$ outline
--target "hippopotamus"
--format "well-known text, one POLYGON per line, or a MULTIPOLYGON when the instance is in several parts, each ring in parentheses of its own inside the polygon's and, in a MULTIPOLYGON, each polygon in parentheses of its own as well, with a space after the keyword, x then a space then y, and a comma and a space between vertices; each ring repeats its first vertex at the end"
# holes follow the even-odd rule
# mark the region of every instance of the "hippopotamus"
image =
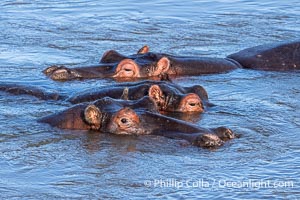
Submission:
POLYGON ((90 102, 108 96, 116 99, 133 100, 137 100, 143 98, 144 96, 148 96, 157 104, 159 111, 176 112, 183 112, 181 113, 192 112, 200 113, 204 112, 204 106, 211 106, 212 104, 208 102, 208 95, 205 89, 201 85, 196 85, 189 87, 182 87, 176 84, 164 81, 141 81, 143 82, 118 84, 97 89, 91 91, 83 92, 71 97, 67 97, 54 92, 53 93, 47 92, 40 88, 33 86, 25 86, 14 84, 4 83, 0 84, 0 90, 14 94, 25 94, 37 97, 37 98, 47 100, 64 100, 73 104, 76 104, 84 102, 90 102))
POLYGON ((286 71, 300 70, 300 41, 293 41, 291 42, 285 42, 263 45, 252 47, 230 55, 225 58, 195 57, 177 56, 161 53, 157 53, 149 52, 149 47, 147 46, 140 49, 137 54, 126 56, 112 50, 105 52, 101 60, 100 64, 94 66, 69 68, 62 66, 50 66, 43 71, 45 74, 54 80, 65 80, 91 78, 108 78, 125 79, 146 78, 158 76, 165 74, 173 76, 184 75, 196 75, 220 73, 228 72, 238 68, 243 68, 261 70, 286 71))
POLYGON ((164 116, 156 112, 157 108, 156 104, 151 98, 147 97, 137 100, 130 101, 122 100, 116 100, 109 97, 106 97, 90 103, 84 103, 78 104, 66 110, 41 118, 39 122, 47 123, 52 126, 64 129, 70 129, 91 130, 120 135, 158 135, 173 138, 183 139, 189 141, 191 144, 202 147, 216 147, 221 145, 226 141, 234 138, 235 134, 229 129, 225 127, 221 127, 210 129, 202 128, 186 122, 172 118, 164 116))
POLYGON ((148 95, 156 103, 160 111, 177 112, 198 112, 200 113, 204 111, 204 106, 211 106, 212 104, 208 102, 208 95, 206 91, 203 87, 199 85, 195 85, 190 87, 182 87, 176 84, 168 82, 162 81, 141 81, 143 82, 120 84, 104 88, 74 96, 69 98, 68 101, 72 103, 79 103, 89 101, 93 101, 101 98, 107 96, 117 99, 132 100, 136 100, 148 95))

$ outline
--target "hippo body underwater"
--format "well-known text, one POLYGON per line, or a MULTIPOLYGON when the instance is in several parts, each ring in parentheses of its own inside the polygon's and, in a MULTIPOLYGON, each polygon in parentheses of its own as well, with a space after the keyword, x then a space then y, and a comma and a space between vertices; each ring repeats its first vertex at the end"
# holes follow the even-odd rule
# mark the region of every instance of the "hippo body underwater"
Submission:
POLYGON ((148 97, 133 101, 117 100, 107 97, 106 97, 91 103, 85 103, 79 104, 60 112, 41 118, 39 122, 50 124, 52 126, 64 129, 68 129, 91 130, 120 135, 156 135, 187 140, 194 145, 204 147, 217 147, 221 145, 226 141, 234 138, 235 134, 229 129, 225 127, 220 127, 211 129, 201 128, 189 123, 162 115, 158 113, 156 103, 148 97))
POLYGON ((175 56, 167 54, 149 52, 149 48, 146 46, 139 50, 137 54, 126 56, 119 53, 113 50, 107 51, 102 58, 100 64, 88 67, 84 67, 68 68, 64 66, 51 66, 43 71, 45 74, 54 80, 67 80, 93 78, 112 78, 123 79, 146 78, 160 76, 166 74, 174 76, 199 75, 206 74, 223 73, 231 71, 235 69, 242 68, 260 70, 283 71, 292 71, 300 69, 300 41, 294 41, 292 42, 278 43, 274 44, 262 45, 246 49, 230 55, 225 58, 194 57, 180 56, 175 56))
POLYGON ((72 103, 79 103, 89 101, 93 101, 102 98, 106 96, 111 97, 116 99, 133 100, 137 100, 143 98, 144 96, 148 96, 155 101, 160 111, 177 112, 204 112, 204 105, 208 106, 212 105, 208 102, 208 95, 206 91, 202 86, 198 85, 187 87, 182 87, 176 84, 171 83, 163 81, 143 81, 136 83, 128 83, 120 84, 113 86, 106 87, 101 89, 77 95, 68 99, 72 103))

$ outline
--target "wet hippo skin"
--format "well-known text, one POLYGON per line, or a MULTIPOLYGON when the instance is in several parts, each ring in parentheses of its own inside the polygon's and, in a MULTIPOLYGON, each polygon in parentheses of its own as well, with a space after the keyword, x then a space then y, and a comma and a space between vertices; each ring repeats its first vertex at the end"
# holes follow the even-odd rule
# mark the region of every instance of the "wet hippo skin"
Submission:
MULTIPOLYGON (((229 59, 217 58, 176 57, 156 55, 157 59, 150 59, 145 55, 134 60, 126 58, 118 62, 110 63, 102 63, 93 66, 83 67, 68 68, 64 66, 50 66, 43 71, 44 74, 54 80, 63 81, 77 79, 104 78, 113 78, 122 81, 134 80, 141 78, 158 77, 167 74, 172 76, 185 75, 196 75, 220 73, 228 72, 239 67, 238 63, 234 62, 229 59)), ((148 55, 151 53, 145 53, 148 55)))
POLYGON ((142 98, 148 96, 156 103, 160 111, 175 112, 195 112, 200 113, 204 112, 204 106, 212 105, 208 101, 208 96, 206 90, 202 86, 198 85, 187 87, 182 87, 176 84, 164 81, 142 81, 144 82, 132 83, 126 83, 109 86, 103 88, 95 89, 92 91, 81 92, 73 96, 68 98, 55 92, 52 93, 46 92, 41 88, 34 86, 27 86, 5 83, 0 83, 0 90, 17 95, 20 94, 25 94, 37 97, 37 98, 47 100, 64 100, 74 104, 93 101, 106 97, 111 97, 116 99, 133 100, 137 100, 142 98))
POLYGON ((187 140, 194 145, 204 147, 216 147, 222 145, 225 141, 235 138, 234 134, 229 128, 221 127, 210 129, 202 128, 186 122, 158 114, 156 104, 148 97, 135 101, 115 100, 107 97, 91 103, 84 103, 76 105, 66 110, 45 117, 39 120, 39 122, 46 123, 59 128, 66 129, 70 129, 91 130, 114 134, 125 135, 156 135, 187 140))
POLYGON ((55 92, 47 92, 45 91, 41 88, 34 86, 30 86, 20 85, 13 83, 0 83, 0 91, 6 92, 9 93, 16 95, 28 95, 36 97, 39 99, 46 100, 62 100, 66 97, 55 92))
POLYGON ((143 78, 159 76, 166 74, 174 76, 199 75, 205 74, 224 73, 239 68, 244 68, 260 70, 286 71, 299 70, 300 68, 300 41, 290 42, 262 45, 246 49, 234 54, 229 55, 227 58, 191 57, 183 56, 175 56, 167 54, 149 52, 149 47, 145 46, 136 54, 128 56, 123 55, 113 50, 105 52, 101 60, 101 63, 96 66, 68 68, 64 66, 53 66, 49 67, 43 71, 45 74, 54 80, 66 80, 92 78, 109 78, 124 79, 143 78))
MULTIPOLYGON (((244 68, 264 70, 283 71, 296 70, 300 69, 300 41, 290 41, 288 42, 283 42, 261 45, 245 49, 233 54, 226 56, 228 60, 235 63, 238 67, 244 68)), ((198 60, 198 58, 182 57, 165 54, 149 52, 149 46, 144 46, 137 52, 143 52, 129 56, 123 55, 114 50, 110 50, 104 53, 103 57, 101 58, 101 62, 106 63, 120 62, 122 59, 129 58, 135 60, 146 60, 154 62, 158 60, 163 57, 168 57, 170 61, 175 63, 180 62, 181 58, 183 61, 188 60, 198 60)), ((203 58, 203 65, 205 60, 217 63, 218 59, 214 60, 203 58)), ((202 65, 201 60, 199 57, 200 65, 202 65)), ((220 66, 218 64, 217 70, 220 66)), ((195 68, 197 65, 195 63, 195 68)), ((219 70, 222 71, 222 68, 219 70)))
POLYGON ((162 81, 159 82, 155 81, 142 81, 144 82, 119 84, 114 86, 110 86, 99 89, 89 92, 84 92, 69 98, 68 101, 72 103, 79 103, 88 101, 92 101, 108 96, 116 99, 135 100, 139 99, 145 96, 149 96, 151 98, 156 102, 158 106, 160 111, 179 112, 204 112, 204 105, 207 106, 211 105, 208 101, 208 97, 207 93, 203 87, 199 85, 195 85, 190 87, 182 87, 176 84, 171 83, 162 81))
POLYGON ((285 42, 274 44, 256 46, 256 47, 249 48, 228 56, 228 58, 234 59, 236 61, 240 63, 243 68, 255 69, 264 70, 285 71, 292 70, 300 70, 300 41, 295 41, 293 42, 285 42))

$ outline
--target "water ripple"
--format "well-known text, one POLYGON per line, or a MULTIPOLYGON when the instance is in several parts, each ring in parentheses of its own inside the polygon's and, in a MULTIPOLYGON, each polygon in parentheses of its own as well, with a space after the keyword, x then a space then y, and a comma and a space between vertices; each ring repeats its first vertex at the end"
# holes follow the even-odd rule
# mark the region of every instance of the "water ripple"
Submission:
MULTIPOLYGON (((186 86, 200 84, 206 88, 211 102, 216 105, 203 114, 200 119, 194 121, 197 125, 206 127, 227 126, 233 129, 240 137, 215 150, 207 150, 187 145, 183 141, 151 136, 139 137, 120 137, 107 134, 84 131, 71 131, 56 129, 44 124, 36 123, 38 118, 66 108, 70 105, 65 102, 39 100, 29 96, 15 96, 0 92, 0 152, 1 198, 6 199, 84 199, 121 199, 128 195, 132 199, 150 198, 183 199, 187 198, 222 199, 272 199, 276 198, 293 199, 299 197, 299 141, 300 123, 299 119, 300 91, 297 84, 300 80, 300 73, 268 72, 241 69, 225 74, 176 78, 174 82, 186 86), (224 180, 233 181, 294 181, 294 187, 268 188, 236 188, 220 187, 219 182, 224 180), (169 181, 171 178, 178 181, 195 180, 204 180, 209 182, 210 188, 200 187, 145 187, 144 180, 156 180, 169 181)), ((218 57, 224 57, 239 50, 264 43, 299 38, 299 1, 293 0, 287 2, 235 0, 195 1, 186 2, 175 0, 140 2, 134 0, 122 1, 97 1, 93 0, 63 1, 52 0, 48 1, 6 0, 0 2, 0 69, 1 81, 27 85, 34 85, 69 96, 77 92, 113 84, 113 80, 99 80, 75 81, 64 83, 51 81, 40 72, 50 64, 65 64, 72 67, 97 63, 101 55, 108 49, 115 49, 124 54, 135 53, 143 44, 148 44, 153 51, 180 55, 218 57)))

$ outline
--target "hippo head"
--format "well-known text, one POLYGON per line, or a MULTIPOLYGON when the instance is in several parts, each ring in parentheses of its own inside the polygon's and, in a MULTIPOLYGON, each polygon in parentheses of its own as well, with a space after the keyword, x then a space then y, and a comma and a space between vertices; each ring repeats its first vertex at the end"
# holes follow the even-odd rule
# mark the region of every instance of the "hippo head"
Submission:
POLYGON ((99 131, 120 135, 139 135, 150 134, 153 129, 155 125, 151 121, 147 120, 145 116, 147 112, 155 113, 157 109, 156 105, 148 96, 140 100, 136 101, 113 100, 114 105, 110 104, 111 102, 108 102, 110 105, 104 102, 105 101, 111 101, 111 98, 104 98, 98 101, 94 102, 94 104, 89 105, 85 108, 84 115, 84 119, 90 126, 97 127, 99 131), (148 123, 153 124, 148 127, 148 123))
POLYGON ((85 108, 84 115, 84 120, 92 127, 96 127, 92 130, 100 130, 104 132, 107 132, 115 134, 124 135, 131 135, 135 134, 139 135, 145 133, 141 126, 140 119, 137 113, 132 109, 128 107, 125 107, 110 113, 105 113, 100 111, 100 110, 97 106, 93 105, 89 105, 85 108))
POLYGON ((107 97, 101 99, 86 107, 84 116, 86 121, 90 124, 95 124, 96 121, 101 121, 101 126, 100 131, 107 132, 117 134, 124 134, 129 135, 134 134, 138 135, 147 133, 143 128, 140 118, 140 114, 145 112, 150 111, 154 113, 157 112, 157 108, 156 104, 153 100, 148 97, 145 97, 141 99, 133 101, 119 100, 114 99, 107 97), (102 119, 98 119, 97 116, 102 116, 102 119))
POLYGON ((159 85, 153 84, 149 89, 148 94, 151 99, 156 103, 158 107, 161 111, 182 112, 196 112, 200 113, 204 112, 204 107, 202 101, 198 95, 194 93, 182 94, 169 93, 163 92, 163 91, 159 85))
POLYGON ((98 65, 83 67, 68 68, 62 65, 61 66, 55 65, 48 67, 42 72, 52 79, 62 81, 75 79, 98 78, 110 78, 130 80, 138 78, 146 78, 153 77, 154 79, 158 77, 163 78, 167 75, 171 75, 176 74, 174 70, 170 70, 170 60, 166 57, 149 52, 149 46, 143 46, 137 53, 129 56, 124 55, 114 50, 110 50, 105 52, 102 57, 98 65))
MULTIPOLYGON (((157 112, 157 108, 155 102, 151 99, 149 97, 145 97, 141 99, 133 101, 117 100, 113 99, 109 97, 106 97, 93 102, 94 103, 89 104, 85 103, 76 105, 63 111, 44 117, 39 120, 40 122, 47 123, 53 126, 65 129, 96 130, 106 132, 116 132, 114 131, 110 131, 107 127, 111 120, 116 118, 113 116, 117 116, 118 113, 122 113, 121 110, 126 108, 126 110, 131 109, 133 111, 128 114, 134 113, 136 109, 138 113, 148 111, 157 112)), ((130 115, 133 120, 135 115, 130 115)), ((120 131, 121 134, 125 131, 120 131)))

